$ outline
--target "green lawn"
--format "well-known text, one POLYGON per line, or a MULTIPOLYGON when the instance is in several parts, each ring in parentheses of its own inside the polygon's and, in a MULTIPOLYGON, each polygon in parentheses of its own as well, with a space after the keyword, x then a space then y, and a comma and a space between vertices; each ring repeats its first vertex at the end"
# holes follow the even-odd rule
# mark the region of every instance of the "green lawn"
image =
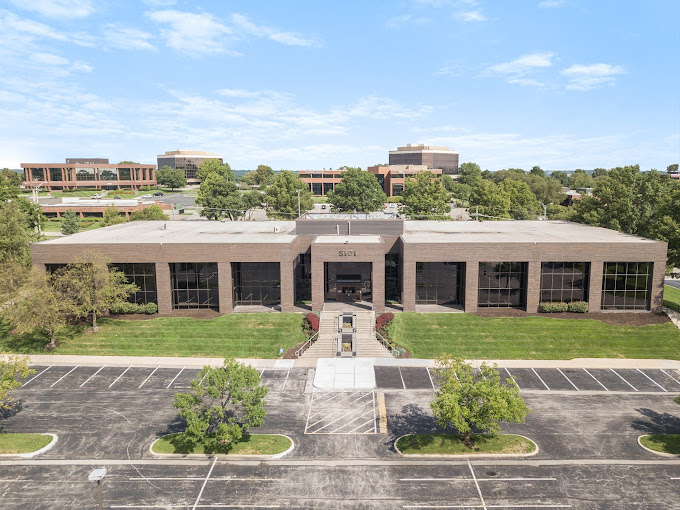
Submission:
POLYGON ((664 285, 663 301, 663 305, 676 311, 680 312, 680 289, 676 288, 666 285, 664 285))
MULTIPOLYGON (((51 354, 157 356, 272 358, 279 358, 279 348, 288 349, 303 341, 301 326, 303 315, 294 313, 249 313, 226 315, 211 319, 175 318, 159 318, 129 321, 106 318, 97 321, 102 330, 95 334, 85 333, 86 325, 73 326, 56 338, 62 344, 51 354)), ((46 353, 44 346, 48 340, 45 335, 10 335, 6 326, 0 325, 0 352, 9 352, 23 354, 35 354, 46 353)))
MULTIPOLYGON (((231 449, 227 449, 210 453, 228 453, 234 455, 274 455, 286 451, 292 444, 290 439, 282 435, 274 434, 249 434, 244 436, 243 440, 233 445, 231 449)), ((152 446, 153 453, 168 454, 202 454, 206 453, 203 444, 199 443, 195 444, 185 440, 184 433, 178 433, 162 437, 155 442, 152 446)))
POLYGON ((581 357, 680 359, 680 331, 671 323, 633 327, 613 326, 597 320, 570 320, 541 317, 513 318, 485 318, 463 313, 437 314, 397 313, 390 328, 391 339, 410 350, 415 358, 435 358, 443 354, 478 359, 569 359, 581 357))
MULTIPOLYGON (((63 218, 54 218, 50 219, 43 224, 42 229, 45 232, 60 232, 63 224, 63 218)), ((100 221, 96 218, 83 218, 81 225, 85 224, 80 230, 80 232, 92 230, 99 228, 102 226, 100 221)))
POLYGON ((640 438, 640 442, 646 447, 657 452, 678 455, 680 455, 680 434, 652 434, 650 435, 646 435, 640 438))
POLYGON ((51 442, 53 438, 50 435, 23 433, 0 433, 0 454, 17 454, 30 453, 38 450, 44 447, 51 442))
POLYGON ((486 434, 473 434, 473 444, 472 449, 462 441, 463 436, 459 434, 412 434, 399 438, 396 446, 404 454, 436 455, 441 454, 455 455, 478 454, 525 454, 534 452, 537 447, 534 443, 518 435, 506 434, 499 434, 494 436, 486 434))

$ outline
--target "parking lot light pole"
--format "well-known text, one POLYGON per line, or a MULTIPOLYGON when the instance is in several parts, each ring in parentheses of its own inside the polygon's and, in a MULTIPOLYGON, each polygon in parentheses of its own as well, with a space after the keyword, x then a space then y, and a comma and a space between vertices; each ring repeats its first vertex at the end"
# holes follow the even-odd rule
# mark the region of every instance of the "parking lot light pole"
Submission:
POLYGON ((102 494, 101 487, 101 483, 103 479, 107 472, 106 468, 100 468, 92 471, 88 478, 89 481, 97 483, 98 501, 100 510, 103 510, 102 494))

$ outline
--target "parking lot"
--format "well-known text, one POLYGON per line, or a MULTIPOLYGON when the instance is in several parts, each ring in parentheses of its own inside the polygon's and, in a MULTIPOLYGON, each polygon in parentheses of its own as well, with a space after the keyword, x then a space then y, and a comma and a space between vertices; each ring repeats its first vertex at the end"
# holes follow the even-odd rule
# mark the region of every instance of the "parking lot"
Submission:
MULTIPOLYGON (((651 369, 600 369, 520 368, 499 368, 502 379, 512 378, 523 392, 542 392, 649 393, 653 394, 680 393, 680 375, 677 370, 651 369)), ((376 388, 390 390, 432 390, 437 388, 437 375, 436 370, 424 367, 375 366, 376 388)))
MULTIPOLYGON (((78 366, 46 365, 32 367, 36 373, 24 379, 21 390, 67 389, 71 391, 106 391, 155 390, 173 392, 190 389, 192 379, 196 378, 200 370, 194 367, 167 368, 158 366, 154 367, 141 367, 132 365, 126 367, 102 365, 98 366, 78 366)), ((304 393, 308 370, 300 368, 282 369, 259 369, 262 382, 273 392, 304 393)))

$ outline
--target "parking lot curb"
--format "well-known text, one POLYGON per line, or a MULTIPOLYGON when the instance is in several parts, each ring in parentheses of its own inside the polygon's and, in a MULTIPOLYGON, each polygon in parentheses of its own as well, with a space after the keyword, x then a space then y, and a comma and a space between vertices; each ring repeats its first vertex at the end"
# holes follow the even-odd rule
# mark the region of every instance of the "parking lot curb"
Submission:
POLYGON ((205 454, 171 454, 157 453, 153 451, 153 445, 162 438, 173 434, 167 434, 157 438, 149 447, 149 451, 152 457, 158 459, 176 459, 180 458, 191 459, 213 459, 216 455, 219 460, 232 460, 236 461, 247 460, 275 460, 280 459, 287 455, 295 449, 295 442, 290 436, 283 434, 258 434, 261 435, 273 435, 286 437, 291 443, 290 447, 283 452, 277 454, 267 455, 259 455, 205 454))
POLYGON ((26 453, 20 454, 0 454, 0 459, 30 459, 34 457, 38 456, 50 450, 56 444, 58 440, 58 436, 56 434, 48 433, 39 433, 37 434, 51 436, 52 440, 48 444, 41 448, 33 452, 26 453))
POLYGON ((680 458, 680 455, 676 454, 672 454, 661 452, 656 451, 649 448, 643 445, 641 441, 641 438, 651 435, 649 434, 645 434, 638 436, 637 441, 639 446, 646 450, 647 451, 656 455, 665 457, 669 458, 673 458, 677 459, 680 458))
POLYGON ((405 454, 401 452, 397 446, 397 443, 401 438, 415 434, 410 433, 398 437, 394 442, 394 447, 398 454, 404 458, 422 458, 433 457, 439 459, 439 458, 464 459, 489 458, 523 458, 532 457, 538 454, 540 449, 537 443, 532 439, 526 436, 519 434, 511 434, 523 438, 534 444, 535 448, 533 452, 521 454, 405 454))

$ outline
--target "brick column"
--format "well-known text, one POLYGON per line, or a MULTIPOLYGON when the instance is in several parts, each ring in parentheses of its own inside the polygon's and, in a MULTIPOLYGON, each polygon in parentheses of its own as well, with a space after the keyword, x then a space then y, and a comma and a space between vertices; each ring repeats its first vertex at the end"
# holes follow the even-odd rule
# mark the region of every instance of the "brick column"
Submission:
POLYGON ((528 262, 527 275, 526 302, 526 311, 532 313, 537 313, 540 297, 540 281, 541 265, 540 261, 533 261, 528 262))
POLYGON ((589 296, 589 312, 601 312, 602 295, 603 273, 603 261, 590 261, 590 276, 588 296, 589 296))
POLYGON ((404 312, 415 312, 416 302, 416 262, 402 262, 402 304, 404 312))
POLYGON ((292 312, 295 305, 295 293, 294 270, 294 261, 283 261, 280 263, 281 293, 281 312, 292 312))
POLYGON ((653 261, 653 274, 651 275, 650 298, 650 311, 654 313, 660 313, 663 305, 663 289, 666 264, 666 259, 653 261))
POLYGON ((372 262, 372 298, 373 310, 379 313, 384 312, 385 308, 385 265, 384 254, 382 259, 374 259, 372 262))
POLYGON ((478 291, 479 269, 479 261, 466 261, 465 272, 465 295, 464 312, 476 312, 478 309, 478 291))
POLYGON ((312 297, 312 310, 317 311, 322 310, 324 302, 324 264, 323 260, 315 259, 312 253, 311 273, 312 277, 311 285, 312 297))
POLYGON ((219 312, 222 314, 227 314, 233 312, 232 274, 230 262, 218 262, 218 278, 219 300, 219 312))
POLYGON ((155 263, 156 269, 156 280, 157 294, 158 314, 170 314, 172 311, 172 306, 171 283, 169 264, 164 262, 155 263))

